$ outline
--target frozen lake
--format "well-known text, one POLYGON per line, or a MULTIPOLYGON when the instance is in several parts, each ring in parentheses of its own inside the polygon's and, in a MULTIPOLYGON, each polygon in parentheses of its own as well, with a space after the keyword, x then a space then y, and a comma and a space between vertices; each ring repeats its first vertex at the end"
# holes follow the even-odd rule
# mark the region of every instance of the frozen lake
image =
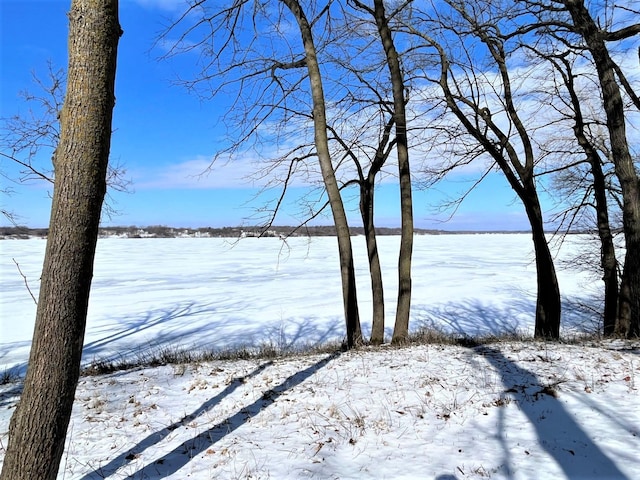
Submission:
MULTIPOLYGON (((269 342, 283 348, 343 339, 344 331, 336 239, 332 237, 292 238, 285 242, 277 238, 248 238, 240 240, 213 238, 143 239, 99 239, 85 342, 84 361, 137 354, 164 347, 200 348, 260 345, 269 342)), ((416 236, 414 248, 411 330, 429 326, 469 335, 517 331, 532 334, 535 308, 535 272, 530 234, 467 234, 457 235, 416 236)), ((18 264, 36 298, 46 242, 41 239, 0 241, 0 313, 0 372, 11 367, 23 371, 27 361, 36 308, 18 268, 18 264)), ((564 330, 594 329, 596 319, 577 303, 596 304, 600 287, 597 277, 573 269, 557 268, 564 305, 564 330)), ((380 237, 379 242, 385 283, 387 330, 390 335, 394 320, 397 283, 396 265, 399 237, 380 237)), ((368 335, 371 318, 371 298, 364 237, 353 237, 363 331, 368 335)), ((573 256, 582 237, 572 236, 561 249, 559 259, 573 256)))

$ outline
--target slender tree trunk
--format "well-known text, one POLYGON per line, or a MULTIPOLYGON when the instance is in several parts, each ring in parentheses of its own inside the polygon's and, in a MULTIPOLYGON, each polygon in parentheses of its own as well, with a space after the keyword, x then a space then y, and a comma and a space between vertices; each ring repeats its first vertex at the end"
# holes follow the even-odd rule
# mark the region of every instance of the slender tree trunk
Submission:
POLYGON ((305 52, 313 102, 313 108, 315 143, 324 182, 332 212, 337 234, 340 262, 344 306, 347 336, 347 347, 352 348, 362 342, 362 336, 359 317, 354 266, 350 233, 344 208, 331 159, 328 141, 325 102, 322 81, 314 42, 311 27, 298 0, 280 0, 292 13, 296 19, 299 27, 305 52))
POLYGON ((573 87, 573 82, 572 78, 567 77, 570 83, 570 91, 576 112, 576 124, 574 131, 578 142, 582 147, 586 155, 591 168, 596 215, 597 229, 600 242, 600 258, 603 271, 604 293, 603 334, 608 337, 614 334, 618 315, 619 288, 617 267, 618 263, 615 253, 615 247, 609 221, 606 180, 602 168, 600 156, 584 133, 584 122, 580 110, 580 103, 573 87))
POLYGON ((575 30, 583 37, 593 58, 599 78, 607 121, 607 125, 616 175, 621 185, 623 202, 623 222, 626 246, 626 252, 619 298, 619 324, 616 330, 631 337, 640 336, 640 182, 631 156, 627 138, 624 106, 618 83, 616 82, 615 67, 606 46, 603 33, 594 20, 582 0, 565 0, 564 3, 573 20, 575 30))
POLYGON ((399 289, 395 323, 392 343, 403 343, 408 337, 412 285, 411 268, 413 245, 413 213, 410 166, 407 134, 406 103, 404 93, 405 87, 404 80, 399 60, 385 11, 383 0, 374 0, 374 17, 386 56, 392 84, 396 133, 401 205, 401 239, 398 266, 399 289))
POLYGON ((531 226, 535 253, 537 288, 536 315, 534 331, 535 338, 550 339, 559 339, 560 335, 561 313, 561 302, 558 281, 553 260, 544 231, 543 218, 537 194, 534 187, 525 189, 526 194, 521 197, 531 226))
POLYGON ((385 322, 384 305, 384 293, 382 275, 377 245, 377 240, 374 222, 374 181, 371 177, 363 181, 360 186, 361 191, 360 198, 360 208, 363 221, 369 264, 371 283, 373 307, 372 328, 370 342, 376 346, 384 342, 384 326, 385 322))
POLYGON ((618 315, 619 290, 617 269, 618 265, 612 233, 610 227, 606 195, 606 182, 599 160, 595 157, 591 163, 592 170, 597 222, 597 226, 601 247, 601 266, 603 270, 604 294, 603 333, 607 337, 615 334, 616 322, 618 315))
POLYGON ((69 17, 69 61, 67 89, 61 120, 61 138, 54 157, 55 178, 52 209, 33 340, 23 393, 11 421, 8 446, 1 476, 2 480, 56 479, 64 446, 79 373, 93 265, 100 215, 106 188, 106 175, 110 144, 117 48, 120 33, 117 0, 73 0, 69 17))

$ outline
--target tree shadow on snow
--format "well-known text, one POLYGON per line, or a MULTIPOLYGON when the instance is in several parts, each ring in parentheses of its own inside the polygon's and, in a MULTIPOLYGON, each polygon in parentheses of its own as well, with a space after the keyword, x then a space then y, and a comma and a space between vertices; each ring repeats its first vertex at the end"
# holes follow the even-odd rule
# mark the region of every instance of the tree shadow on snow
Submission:
MULTIPOLYGON (((31 340, 27 341, 12 342, 0 345, 0 360, 4 360, 2 359, 8 354, 4 352, 13 351, 23 348, 28 348, 30 350, 31 340)), ((27 363, 16 363, 11 366, 5 363, 4 367, 0 367, 0 373, 4 372, 4 373, 12 376, 23 377, 26 372, 27 363)))
MULTIPOLYGON (((139 348, 135 347, 130 348, 110 357, 104 355, 104 351, 110 351, 109 346, 121 342, 125 345, 124 341, 131 336, 156 328, 166 327, 158 334, 154 334, 152 344, 158 346, 179 341, 180 337, 189 332, 189 329, 182 326, 175 330, 168 328, 167 324, 178 319, 183 319, 204 314, 214 314, 217 309, 213 304, 202 304, 192 301, 177 304, 169 308, 151 310, 131 318, 117 319, 117 330, 113 332, 109 326, 103 328, 109 333, 95 341, 85 343, 83 350, 83 359, 98 358, 102 361, 108 361, 116 358, 123 358, 131 354, 138 354, 143 353, 139 348)), ((131 342, 135 345, 140 345, 140 339, 136 339, 131 342)))
MULTIPOLYGON (((129 317, 116 319, 110 324, 102 326, 100 331, 92 331, 92 336, 100 338, 84 344, 81 364, 86 367, 94 363, 129 362, 143 362, 164 350, 188 350, 192 352, 214 350, 217 346, 214 339, 224 339, 224 349, 258 348, 265 344, 275 347, 282 353, 321 346, 333 340, 341 340, 344 336, 344 325, 340 318, 326 320, 324 316, 291 319, 282 321, 279 325, 265 323, 248 326, 243 309, 245 305, 243 301, 230 304, 203 303, 192 301, 178 303, 168 308, 160 308, 129 317), (192 321, 203 314, 211 319, 205 325, 192 321)), ((22 392, 27 363, 20 363, 5 370, 20 380, 9 386, 0 387, 0 407, 8 407, 16 403, 22 392)), ((7 349, 14 348, 17 344, 6 344, 7 349)), ((24 346, 24 341, 17 346, 24 346)))
MULTIPOLYGON (((100 338, 84 344, 82 355, 83 365, 96 359, 105 362, 113 361, 117 359, 123 360, 130 356, 143 355, 146 349, 150 350, 167 345, 172 346, 179 341, 185 332, 189 333, 189 329, 182 327, 174 331, 169 328, 162 329, 167 324, 175 320, 203 314, 215 313, 216 307, 206 304, 200 305, 195 302, 178 303, 168 309, 152 310, 130 318, 122 318, 115 321, 116 325, 107 325, 101 328, 106 334, 100 338), (146 347, 140 347, 141 339, 134 339, 127 345, 126 340, 130 337, 148 331, 154 328, 163 330, 156 335, 150 346, 148 341, 146 347), (117 346, 118 354, 113 354, 113 345, 117 346)), ((10 368, 11 373, 23 378, 27 368, 27 363, 21 363, 10 368)), ((14 348, 32 344, 31 341, 7 344, 7 348, 14 348)))
POLYGON ((118 330, 92 342, 85 344, 83 352, 84 361, 96 360, 102 362, 142 358, 164 349, 212 350, 220 347, 226 349, 257 348, 266 344, 276 347, 284 353, 298 348, 320 346, 333 339, 341 339, 344 328, 339 318, 327 320, 324 316, 302 318, 286 319, 277 324, 267 322, 263 323, 247 318, 245 301, 239 301, 232 304, 203 303, 195 302, 179 303, 169 308, 153 310, 129 319, 121 319, 116 322, 118 330), (217 344, 216 339, 224 339, 223 345, 217 344), (146 337, 134 336, 141 333, 146 333, 146 337))
MULTIPOLYGON (((491 347, 470 342, 469 346, 475 354, 482 356, 493 366, 501 378, 505 395, 515 400, 520 410, 524 414, 535 429, 538 439, 537 446, 543 449, 558 465, 569 479, 583 480, 592 479, 628 479, 617 466, 598 446, 581 427, 571 414, 556 397, 556 393, 552 386, 543 384, 534 373, 521 367, 506 357, 498 350, 491 347)), ((505 468, 507 475, 511 476, 518 470, 511 458, 511 450, 507 443, 506 434, 511 427, 506 425, 504 415, 500 415, 500 438, 505 456, 505 468)))
POLYGON ((113 459, 106 465, 89 474, 85 475, 81 480, 87 480, 93 478, 105 478, 114 473, 120 468, 130 462, 136 455, 150 447, 159 443, 168 436, 175 430, 186 425, 201 415, 212 409, 226 397, 232 393, 249 379, 257 375, 273 363, 270 361, 259 366, 253 371, 246 375, 234 378, 228 386, 221 392, 204 403, 190 414, 186 415, 181 419, 157 432, 152 433, 133 447, 113 459))
MULTIPOLYGON (((412 330, 431 329, 468 337, 534 334, 536 299, 522 294, 512 296, 508 301, 502 300, 498 303, 492 303, 490 298, 484 300, 475 298, 435 305, 423 304, 415 304, 412 308, 412 330)), ((594 297, 562 299, 562 332, 585 333, 598 333, 601 323, 600 310, 600 300, 594 297)))
POLYGON ((337 318, 324 322, 314 322, 312 317, 309 318, 288 320, 279 326, 267 325, 260 327, 257 332, 262 341, 272 342, 280 351, 285 352, 294 351, 298 349, 309 347, 319 347, 333 340, 341 340, 345 335, 343 322, 341 318, 337 318))
MULTIPOLYGON (((303 370, 296 373, 289 377, 277 386, 264 392, 260 398, 251 404, 238 410, 238 412, 207 430, 184 442, 162 457, 155 460, 126 478, 132 479, 139 478, 163 478, 175 473, 197 455, 201 453, 229 434, 248 422, 252 418, 271 405, 282 395, 303 382, 340 355, 340 352, 335 352, 303 370)), ((140 453, 164 440, 173 431, 188 424, 213 408, 225 397, 229 395, 248 379, 258 374, 273 363, 268 361, 246 376, 236 378, 225 390, 210 399, 189 415, 157 432, 152 433, 133 447, 124 452, 104 466, 98 468, 92 472, 85 475, 79 480, 88 480, 108 477, 137 458, 140 453)))

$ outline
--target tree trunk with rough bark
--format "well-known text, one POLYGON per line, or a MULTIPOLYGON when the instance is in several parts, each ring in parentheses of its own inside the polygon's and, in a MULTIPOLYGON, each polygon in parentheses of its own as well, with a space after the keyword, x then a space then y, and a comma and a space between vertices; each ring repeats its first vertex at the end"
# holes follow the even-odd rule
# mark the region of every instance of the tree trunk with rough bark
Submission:
POLYGON ((101 209, 106 189, 106 176, 110 145, 117 49, 120 31, 117 0, 73 0, 69 17, 69 61, 67 89, 61 120, 61 137, 54 157, 55 179, 50 226, 42 274, 35 328, 23 393, 10 425, 8 446, 1 475, 1 480, 52 480, 56 478, 64 446, 79 374, 89 296, 101 209))
POLYGON ((308 71, 313 103, 313 112, 315 143, 324 184, 327 192, 337 234, 340 262, 343 297, 347 336, 347 347, 351 348, 363 342, 359 317, 354 264, 350 234, 345 211, 330 155, 328 140, 325 101, 322 81, 311 26, 298 0, 280 0, 293 14, 299 27, 306 56, 306 63, 308 71))

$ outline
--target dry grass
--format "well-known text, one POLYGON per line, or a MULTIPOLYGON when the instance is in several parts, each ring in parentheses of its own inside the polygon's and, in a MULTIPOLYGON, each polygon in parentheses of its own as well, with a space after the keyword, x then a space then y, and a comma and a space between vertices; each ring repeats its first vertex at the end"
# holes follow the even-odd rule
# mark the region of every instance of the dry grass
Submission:
MULTIPOLYGON (((110 373, 117 371, 166 365, 181 365, 220 360, 244 360, 255 359, 270 360, 278 358, 288 358, 326 353, 331 353, 345 349, 345 344, 336 341, 318 345, 304 345, 296 347, 286 347, 270 342, 255 347, 243 346, 231 348, 194 351, 180 348, 162 348, 137 354, 133 358, 127 357, 95 360, 83 368, 82 374, 86 376, 110 373)), ((508 342, 539 342, 529 336, 513 332, 500 335, 492 335, 473 337, 450 333, 434 329, 421 329, 411 334, 405 343, 397 345, 383 344, 382 348, 404 348, 408 346, 429 344, 444 345, 454 345, 467 347, 508 342)), ((597 346, 603 338, 596 334, 582 334, 563 338, 560 343, 573 344, 585 344, 597 346)), ((365 344, 358 348, 373 349, 381 347, 365 344)), ((6 371, 0 379, 11 378, 6 371)))
POLYGON ((132 358, 104 359, 99 359, 86 366, 82 370, 82 375, 89 376, 110 373, 117 371, 167 365, 180 365, 214 361, 250 360, 251 359, 268 360, 335 352, 341 349, 341 344, 337 342, 330 342, 322 345, 304 346, 293 348, 282 348, 272 343, 267 343, 254 347, 243 346, 234 348, 203 350, 197 351, 178 348, 161 348, 157 350, 138 354, 132 358))
MULTIPOLYGON (((226 361, 258 359, 259 360, 271 360, 279 358, 288 358, 335 352, 346 349, 344 343, 334 341, 318 345, 300 345, 295 347, 269 342, 254 347, 244 346, 203 350, 193 350, 176 347, 160 347, 120 357, 99 358, 83 366, 81 373, 84 376, 100 375, 120 371, 167 365, 182 365, 213 361, 226 361)), ((392 344, 386 343, 381 346, 374 346, 367 343, 357 348, 368 350, 380 348, 405 348, 409 346, 430 344, 437 345, 452 345, 470 347, 482 344, 487 345, 507 342, 516 343, 541 342, 529 336, 515 332, 475 337, 451 333, 431 328, 425 328, 411 333, 407 341, 401 344, 392 344)), ((599 334, 585 333, 562 337, 560 343, 573 345, 602 346, 604 340, 599 334)), ((13 369, 6 369, 0 375, 0 386, 21 381, 20 375, 13 369)))

